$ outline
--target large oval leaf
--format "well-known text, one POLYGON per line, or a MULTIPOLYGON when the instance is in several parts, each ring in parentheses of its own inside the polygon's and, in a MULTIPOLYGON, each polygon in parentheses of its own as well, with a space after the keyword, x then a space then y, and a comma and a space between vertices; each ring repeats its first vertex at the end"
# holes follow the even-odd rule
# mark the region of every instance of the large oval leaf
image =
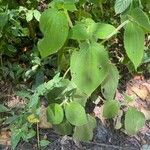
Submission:
POLYGON ((149 31, 150 31, 150 21, 148 17, 145 12, 144 12, 139 8, 134 9, 131 13, 131 17, 135 20, 134 21, 137 23, 146 30, 149 31))
POLYGON ((144 52, 144 40, 145 38, 143 30, 136 24, 130 22, 130 23, 127 24, 125 29, 124 38, 124 44, 126 51, 127 55, 133 63, 136 70, 137 68, 140 64, 142 60, 144 52))
POLYGON ((44 38, 43 39, 39 41, 38 46, 38 50, 39 48, 40 53, 43 58, 48 56, 49 55, 57 52, 64 44, 68 36, 68 30, 69 30, 67 18, 64 12, 63 11, 59 11, 55 9, 48 9, 41 15, 40 22, 40 28, 43 34, 44 34, 44 38))
POLYGON ((57 132, 62 135, 71 135, 73 131, 73 126, 65 119, 63 122, 57 125, 53 126, 56 131, 57 132))
POLYGON ((132 1, 133 0, 116 0, 115 5, 115 10, 116 14, 118 14, 124 12, 130 5, 132 1))
POLYGON ((118 115, 119 110, 120 106, 118 101, 114 100, 109 100, 105 102, 103 106, 103 115, 104 117, 109 119, 112 118, 113 118, 118 115))
POLYGON ((144 114, 138 111, 134 108, 129 108, 125 115, 125 128, 128 134, 129 134, 133 135, 137 133, 138 131, 139 130, 144 126, 145 122, 145 118, 144 114))
POLYGON ((107 52, 102 45, 101 45, 97 43, 87 44, 88 43, 83 43, 82 45, 81 43, 80 50, 78 51, 74 51, 71 58, 71 67, 70 65, 71 70, 72 80, 82 92, 86 93, 89 97, 93 91, 98 87, 105 78, 107 76, 108 70, 108 56, 107 52))
POLYGON ((64 115, 64 113, 62 107, 58 104, 50 104, 47 108, 46 112, 47 116, 47 121, 53 124, 59 124, 63 121, 64 115))
POLYGON ((117 87, 118 85, 119 77, 119 73, 117 67, 115 65, 111 64, 109 68, 109 72, 107 77, 106 78, 102 83, 101 85, 101 89, 102 93, 105 98, 105 99, 109 100, 113 99, 116 92, 117 87))
POLYGON ((78 103, 73 101, 73 102, 70 103, 66 106, 65 111, 66 119, 73 125, 77 126, 81 126, 87 123, 87 116, 85 112, 85 109, 78 103))
POLYGON ((94 117, 93 119, 93 117, 89 115, 88 118, 88 123, 82 126, 77 126, 75 127, 73 137, 78 140, 81 141, 87 141, 92 140, 93 136, 93 130, 96 126, 96 121, 94 117))
POLYGON ((96 23, 96 29, 94 33, 95 36, 100 39, 105 39, 109 37, 116 29, 115 27, 109 24, 101 23, 96 23))

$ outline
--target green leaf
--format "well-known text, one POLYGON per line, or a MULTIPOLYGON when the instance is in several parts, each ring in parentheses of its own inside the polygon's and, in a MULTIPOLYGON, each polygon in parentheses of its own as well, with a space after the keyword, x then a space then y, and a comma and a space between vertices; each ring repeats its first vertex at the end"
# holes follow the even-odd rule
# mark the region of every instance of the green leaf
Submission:
POLYGON ((139 111, 134 108, 129 108, 125 115, 125 128, 128 134, 133 135, 137 133, 144 125, 146 120, 144 115, 143 113, 139 111))
POLYGON ((95 43, 87 44, 89 43, 82 43, 80 46, 80 50, 78 51, 74 51, 71 57, 71 62, 70 66, 71 70, 72 80, 82 92, 86 93, 89 97, 93 91, 100 85, 107 75, 108 71, 108 56, 107 52, 101 44, 95 43))
POLYGON ((54 89, 52 89, 48 92, 47 96, 49 103, 59 103, 59 104, 63 102, 64 98, 64 92, 66 94, 65 90, 67 90, 68 85, 69 87, 70 81, 67 79, 63 79, 59 81, 53 88, 54 89))
POLYGON ((6 119, 4 123, 4 124, 8 124, 6 125, 14 123, 16 121, 18 121, 16 120, 20 117, 15 115, 14 115, 12 116, 11 116, 7 118, 6 119))
POLYGON ((65 111, 66 119, 73 125, 77 126, 81 126, 87 123, 87 118, 86 113, 84 107, 82 107, 79 103, 72 101, 74 102, 70 102, 67 106, 66 104, 65 111))
POLYGON ((36 132, 32 129, 31 129, 27 132, 29 133, 25 133, 25 140, 27 141, 29 139, 33 138, 36 134, 36 132))
POLYGON ((96 123, 97 123, 95 118, 88 114, 88 121, 89 127, 93 130, 95 127, 96 129, 96 123))
POLYGON ((20 129, 12 129, 12 130, 11 134, 12 132, 11 139, 11 144, 13 149, 15 149, 17 145, 21 139, 22 135, 22 130, 20 129))
POLYGON ((75 127, 73 137, 78 140, 81 141, 87 141, 92 140, 93 136, 93 130, 96 126, 96 122, 95 118, 91 117, 93 116, 88 115, 88 123, 84 125, 81 126, 77 126, 75 127))
POLYGON ((5 105, 0 104, 0 113, 7 112, 10 110, 4 106, 5 105))
POLYGON ((109 68, 109 72, 107 77, 106 78, 102 83, 101 86, 101 90, 104 97, 104 98, 108 100, 113 99, 116 92, 117 87, 118 85, 119 77, 119 73, 117 67, 115 65, 111 64, 109 68))
POLYGON ((115 5, 115 10, 116 14, 119 14, 125 11, 130 5, 132 1, 133 0, 116 0, 115 5))
POLYGON ((47 146, 51 143, 47 140, 41 140, 40 142, 40 146, 43 147, 47 146))
POLYGON ((89 19, 86 19, 76 23, 75 27, 74 25, 71 31, 71 39, 79 40, 83 40, 90 39, 92 36, 96 26, 95 27, 95 22, 91 19, 87 18, 89 19))
POLYGON ((84 108, 88 99, 88 96, 84 93, 82 92, 78 89, 76 89, 76 91, 74 95, 73 96, 74 99, 73 100, 79 103, 80 103, 84 108))
POLYGON ((63 122, 58 125, 53 126, 54 128, 59 134, 64 135, 71 135, 73 131, 73 126, 65 119, 63 122))
POLYGON ((104 3, 108 0, 91 0, 89 1, 95 4, 95 5, 99 5, 100 3, 104 3))
POLYGON ((24 100, 30 99, 31 97, 31 92, 24 90, 19 90, 21 91, 16 91, 15 94, 24 100))
POLYGON ((33 13, 34 16, 37 21, 40 21, 41 14, 38 10, 34 10, 33 13))
POLYGON ((61 9, 65 9, 69 11, 73 12, 77 10, 75 3, 76 1, 71 0, 65 1, 67 0, 53 0, 50 4, 50 5, 52 8, 61 9))
POLYGON ((135 20, 134 21, 137 23, 146 30, 149 31, 150 31, 150 22, 149 18, 146 13, 141 10, 143 9, 138 8, 134 9, 131 13, 131 17, 135 20))
POLYGON ((64 12, 65 11, 59 11, 55 9, 48 9, 41 15, 40 22, 40 28, 43 34, 44 34, 44 38, 38 42, 38 48, 42 57, 43 58, 55 53, 63 46, 68 36, 68 30, 69 30, 67 17, 66 16, 64 12))
POLYGON ((28 12, 26 14, 26 21, 28 22, 32 20, 33 18, 33 10, 28 10, 28 12))
POLYGON ((72 2, 68 2, 64 3, 64 8, 69 11, 73 12, 77 10, 76 5, 72 2))
POLYGON ((113 33, 116 29, 115 27, 109 24, 101 23, 96 23, 96 29, 94 33, 95 36, 100 39, 104 39, 108 38, 109 35, 113 33))
POLYGON ((137 68, 140 64, 142 60, 144 53, 144 44, 145 36, 143 30, 137 25, 130 22, 130 23, 127 24, 125 29, 124 38, 124 44, 126 51, 127 55, 133 63, 136 70, 137 68))
MULTIPOLYGON (((52 78, 54 79, 49 80, 46 84, 46 82, 42 84, 41 84, 37 87, 33 96, 33 100, 35 96, 39 97, 40 95, 44 95, 48 93, 46 92, 48 92, 54 88, 55 88, 58 83, 60 83, 60 82, 62 78, 58 76, 60 75, 58 74, 57 74, 52 78)), ((34 100, 37 102, 38 102, 38 100, 34 100)), ((34 101, 33 102, 34 104, 34 101)))
POLYGON ((123 92, 124 99, 127 104, 135 101, 135 100, 137 96, 135 95, 133 95, 129 96, 128 94, 124 93, 123 92))
POLYGON ((39 95, 36 93, 34 93, 31 97, 29 103, 28 102, 28 107, 31 108, 36 107, 39 101, 39 95))
POLYGON ((115 100, 109 100, 105 102, 103 106, 103 115, 104 117, 109 119, 112 118, 116 117, 118 114, 120 107, 119 102, 115 100))
POLYGON ((53 124, 59 124, 63 121, 64 117, 64 115, 63 108, 58 104, 50 104, 47 108, 46 112, 47 116, 47 121, 53 124))
POLYGON ((6 13, 0 13, 0 31, 1 31, 8 21, 8 14, 6 13))

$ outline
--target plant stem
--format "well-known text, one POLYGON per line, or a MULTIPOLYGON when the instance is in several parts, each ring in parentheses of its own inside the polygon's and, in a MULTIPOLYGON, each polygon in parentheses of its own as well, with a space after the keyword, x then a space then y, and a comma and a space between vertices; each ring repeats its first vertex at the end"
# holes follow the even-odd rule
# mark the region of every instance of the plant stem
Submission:
POLYGON ((34 25, 33 25, 31 20, 28 24, 29 30, 30 34, 29 32, 31 38, 35 39, 36 33, 35 32, 34 25))
POLYGON ((37 122, 37 146, 39 150, 40 148, 40 144, 39 131, 39 127, 37 122))
POLYGON ((127 20, 125 21, 116 28, 116 30, 113 30, 115 31, 111 33, 107 38, 103 40, 100 44, 103 44, 104 43, 117 33, 117 32, 127 24, 131 21, 127 20))
POLYGON ((65 73, 64 72, 63 78, 64 80, 66 76, 70 70, 70 66, 65 73))
POLYGON ((0 58, 1 67, 3 67, 3 60, 2 55, 1 53, 0 58))
POLYGON ((62 106, 63 106, 63 105, 68 103, 68 99, 66 99, 59 105, 62 106))
POLYGON ((73 25, 73 24, 71 20, 67 10, 64 11, 67 17, 69 24, 69 25, 72 29, 73 25))

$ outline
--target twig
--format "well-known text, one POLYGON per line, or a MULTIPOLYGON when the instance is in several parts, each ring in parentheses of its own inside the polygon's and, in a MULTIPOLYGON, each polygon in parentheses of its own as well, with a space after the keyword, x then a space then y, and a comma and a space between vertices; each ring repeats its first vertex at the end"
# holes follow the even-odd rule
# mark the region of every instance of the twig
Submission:
POLYGON ((64 11, 67 17, 69 24, 69 25, 72 29, 73 25, 73 24, 67 11, 66 9, 65 11, 64 11))
POLYGON ((70 70, 70 66, 65 73, 64 72, 63 78, 64 80, 66 76, 70 70))
POLYGON ((100 146, 105 147, 113 148, 117 149, 122 150, 126 148, 129 149, 130 147, 130 150, 134 150, 134 148, 132 149, 131 147, 125 146, 127 147, 122 147, 108 144, 101 143, 89 142, 83 142, 86 144, 91 144, 100 146))
POLYGON ((40 139, 39 134, 39 130, 38 121, 37 123, 37 146, 39 150, 40 148, 40 139))

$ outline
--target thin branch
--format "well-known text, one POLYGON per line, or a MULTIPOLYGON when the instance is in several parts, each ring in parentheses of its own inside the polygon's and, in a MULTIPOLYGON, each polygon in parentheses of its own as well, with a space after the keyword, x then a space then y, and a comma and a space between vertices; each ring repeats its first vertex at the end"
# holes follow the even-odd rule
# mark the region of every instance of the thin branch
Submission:
POLYGON ((39 150, 40 148, 40 141, 39 130, 39 126, 37 121, 37 146, 39 150))
POLYGON ((65 11, 64 11, 67 17, 69 24, 69 25, 72 29, 73 25, 73 24, 67 11, 66 9, 65 11))
POLYGON ((65 73, 64 72, 63 78, 64 80, 66 76, 69 72, 70 70, 70 66, 65 73))

